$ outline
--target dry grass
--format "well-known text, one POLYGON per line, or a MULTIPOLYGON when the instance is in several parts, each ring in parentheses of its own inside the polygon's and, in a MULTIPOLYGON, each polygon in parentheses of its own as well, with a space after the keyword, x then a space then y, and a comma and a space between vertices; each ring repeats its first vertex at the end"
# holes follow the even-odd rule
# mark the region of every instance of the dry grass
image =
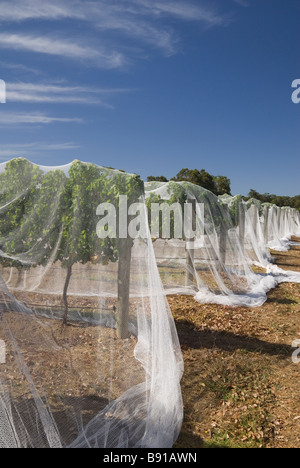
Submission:
MULTIPOLYGON (((191 296, 170 296, 169 301, 176 323, 185 363, 185 372, 182 382, 185 416, 181 434, 175 446, 183 448, 219 448, 223 447, 232 448, 262 447, 271 448, 300 448, 300 403, 299 380, 300 364, 296 365, 292 361, 292 342, 300 337, 300 285, 285 283, 270 292, 266 303, 261 307, 254 309, 247 308, 197 304, 191 296)), ((288 253, 272 253, 281 268, 300 271, 300 246, 293 246, 288 253)))

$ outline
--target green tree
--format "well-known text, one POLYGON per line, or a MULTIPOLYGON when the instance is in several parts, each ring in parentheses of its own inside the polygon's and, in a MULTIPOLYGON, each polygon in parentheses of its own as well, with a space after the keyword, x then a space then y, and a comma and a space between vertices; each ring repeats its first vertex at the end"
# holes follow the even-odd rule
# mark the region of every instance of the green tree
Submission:
POLYGON ((118 232, 116 238, 107 237, 104 239, 97 236, 96 228, 98 219, 97 214, 97 206, 102 203, 111 203, 116 209, 117 218, 115 225, 119 226, 119 195, 126 195, 129 205, 137 201, 143 193, 143 182, 135 175, 128 175, 119 171, 113 171, 90 164, 85 164, 75 160, 70 169, 66 190, 67 209, 63 218, 64 227, 61 246, 58 252, 57 259, 61 261, 62 265, 67 271, 63 293, 63 299, 65 308, 64 323, 67 321, 68 309, 67 293, 72 273, 72 268, 75 263, 80 263, 84 264, 90 261, 104 264, 119 261, 118 274, 118 333, 122 339, 128 334, 129 295, 130 277, 130 263, 133 241, 128 237, 124 239, 118 237, 118 232))
POLYGON ((273 194, 266 193, 262 194, 252 189, 251 189, 248 195, 248 198, 253 198, 262 202, 263 203, 269 203, 274 204, 280 207, 286 206, 287 207, 295 208, 299 210, 300 210, 300 195, 293 197, 284 196, 280 196, 273 194))
POLYGON ((214 176, 213 178, 215 186, 215 194, 218 195, 223 195, 228 194, 226 195, 231 195, 231 183, 230 179, 225 176, 214 176))
POLYGON ((130 175, 100 167, 75 161, 70 168, 68 177, 60 170, 55 170, 44 173, 38 167, 23 159, 16 159, 7 164, 5 170, 0 176, 1 187, 0 202, 0 246, 1 250, 0 261, 5 266, 15 266, 19 268, 28 268, 53 262, 59 261, 66 272, 63 290, 63 298, 64 308, 63 323, 67 324, 68 310, 68 291, 74 263, 106 263, 119 261, 118 292, 118 335, 122 338, 126 337, 128 329, 130 271, 131 250, 133 242, 131 238, 121 239, 108 237, 104 239, 97 236, 96 228, 98 219, 96 213, 98 204, 105 202, 111 203, 118 209, 119 195, 127 195, 129 204, 136 202, 143 193, 143 182, 135 175, 130 175))
POLYGON ((149 225, 159 224, 159 238, 161 238, 165 227, 166 231, 170 230, 170 238, 174 238, 175 232, 175 214, 174 210, 170 210, 170 219, 165 219, 160 214, 158 219, 152 219, 153 213, 151 209, 152 204, 157 204, 159 205, 164 204, 171 205, 179 203, 181 209, 181 213, 183 213, 184 207, 187 197, 184 187, 180 184, 170 181, 167 188, 168 195, 168 199, 162 199, 161 196, 155 193, 150 193, 146 200, 146 205, 148 212, 148 217, 149 225), (168 223, 167 227, 164 223, 168 223))
POLYGON ((197 169, 192 170, 187 168, 183 168, 172 180, 179 182, 189 182, 196 185, 200 186, 216 194, 217 191, 213 176, 203 169, 200 171, 197 169))
POLYGON ((151 182, 155 181, 160 182, 168 182, 168 179, 164 176, 148 176, 147 178, 147 182, 151 182))

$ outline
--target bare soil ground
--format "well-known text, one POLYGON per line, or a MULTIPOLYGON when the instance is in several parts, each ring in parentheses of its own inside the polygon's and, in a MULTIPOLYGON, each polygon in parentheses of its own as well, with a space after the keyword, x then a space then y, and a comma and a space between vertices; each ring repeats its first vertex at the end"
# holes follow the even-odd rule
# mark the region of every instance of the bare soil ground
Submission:
MULTIPOLYGON (((300 448, 300 364, 292 363, 292 342, 300 339, 300 284, 283 283, 269 293, 267 302, 261 307, 255 309, 247 308, 197 304, 191 296, 172 296, 168 298, 176 323, 185 363, 185 370, 182 382, 185 415, 182 430, 175 447, 188 448, 202 447, 207 448, 300 448)), ((272 252, 277 264, 283 269, 300 271, 300 246, 293 245, 289 252, 272 252)), ((300 242, 300 239, 293 238, 294 242, 300 242)))
POLYGON ((7 344, 5 365, 0 366, 0 378, 2 395, 10 395, 13 402, 13 413, 22 415, 22 420, 26 421, 29 438, 34 447, 42 447, 43 429, 39 421, 38 414, 36 392, 50 409, 58 427, 63 444, 68 445, 78 436, 81 426, 86 424, 112 401, 118 398, 127 390, 145 380, 145 374, 140 363, 134 358, 134 350, 137 341, 133 335, 124 340, 118 340, 114 329, 82 323, 70 323, 64 328, 58 320, 20 313, 6 311, 0 318, 0 338, 7 344))

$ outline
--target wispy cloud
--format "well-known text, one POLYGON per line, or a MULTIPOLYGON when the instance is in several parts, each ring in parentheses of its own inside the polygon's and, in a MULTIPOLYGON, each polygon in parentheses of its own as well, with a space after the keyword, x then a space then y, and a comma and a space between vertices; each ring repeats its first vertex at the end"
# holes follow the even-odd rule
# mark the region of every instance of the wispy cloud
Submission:
POLYGON ((70 2, 59 1, 55 0, 50 1, 38 0, 4 0, 1 2, 0 21, 22 21, 32 19, 41 19, 52 20, 72 17, 75 15, 70 16, 70 10, 71 6, 70 2))
POLYGON ((167 0, 163 1, 156 0, 132 0, 132 3, 144 9, 144 14, 146 14, 158 17, 166 17, 166 15, 182 20, 207 23, 212 26, 219 25, 225 25, 228 21, 228 16, 217 13, 215 9, 211 7, 205 6, 203 2, 199 1, 194 3, 187 1, 171 1, 167 0))
POLYGON ((7 102, 41 103, 60 103, 81 104, 96 105, 107 108, 113 109, 113 106, 104 100, 107 98, 117 94, 132 92, 135 90, 123 88, 98 88, 83 86, 67 86, 45 83, 26 83, 22 82, 16 83, 9 83, 5 84, 7 88, 6 95, 7 102))
POLYGON ((10 159, 15 157, 26 156, 33 156, 39 154, 43 152, 56 151, 68 151, 78 149, 80 148, 80 146, 72 142, 53 143, 41 142, 33 142, 35 143, 2 144, 0 148, 0 160, 5 160, 10 159))
POLYGON ((36 75, 40 75, 41 73, 41 71, 35 68, 24 65, 19 63, 15 63, 3 61, 0 61, 0 66, 6 69, 13 70, 15 70, 25 72, 36 75))
POLYGON ((40 28, 40 22, 49 20, 56 21, 59 29, 61 20, 68 19, 85 23, 99 33, 99 42, 98 46, 83 45, 76 40, 67 40, 63 38, 47 37, 36 34, 30 36, 2 33, 0 39, 3 44, 2 47, 6 47, 67 57, 75 59, 88 59, 105 68, 120 68, 128 63, 120 50, 123 50, 123 38, 134 40, 136 46, 149 45, 160 50, 167 55, 176 54, 178 39, 175 20, 197 22, 205 27, 226 26, 230 21, 229 15, 221 14, 202 0, 195 1, 191 0, 106 0, 89 1, 77 0, 1 0, 0 22, 18 23, 24 21, 35 21, 40 28), (101 36, 101 31, 105 32, 105 36, 101 36), (107 44, 105 49, 101 43, 107 44))
MULTIPOLYGON (((226 19, 225 15, 218 14, 214 8, 208 6, 203 1, 169 0, 124 0, 120 1, 112 0, 92 0, 88 1, 74 0, 1 0, 0 21, 5 22, 32 20, 36 19, 43 20, 52 20, 73 19, 105 24, 110 27, 110 21, 117 18, 126 17, 168 16, 175 17, 182 20, 202 21, 214 24, 222 24, 226 19)), ((246 0, 234 0, 238 2, 246 2, 246 0)))
POLYGON ((0 114, 0 126, 27 124, 43 125, 47 124, 56 123, 81 123, 84 121, 79 118, 69 118, 55 117, 40 113, 34 112, 36 113, 18 112, 15 113, 11 112, 4 112, 0 114))
POLYGON ((18 34, 0 33, 0 48, 5 49, 10 49, 27 51, 50 55, 58 56, 73 59, 78 59, 87 61, 91 61, 97 66, 108 69, 118 68, 123 66, 126 62, 125 57, 120 53, 110 49, 99 48, 95 48, 88 45, 84 45, 74 40, 49 36, 18 34))

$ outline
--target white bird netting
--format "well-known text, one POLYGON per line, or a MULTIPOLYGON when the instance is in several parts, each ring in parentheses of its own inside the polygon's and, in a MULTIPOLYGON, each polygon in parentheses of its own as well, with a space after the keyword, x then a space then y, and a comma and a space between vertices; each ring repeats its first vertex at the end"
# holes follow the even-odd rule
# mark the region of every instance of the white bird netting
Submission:
MULTIPOLYGON (((69 165, 55 168, 38 166, 23 159, 16 159, 0 165, 0 339, 2 359, 0 365, 0 447, 52 447, 171 447, 178 436, 182 420, 182 406, 180 381, 183 369, 181 352, 174 323, 164 294, 155 259, 150 234, 133 240, 119 236, 103 238, 97 236, 98 204, 108 203, 118 206, 119 195, 128 196, 128 204, 142 200, 144 195, 143 182, 136 176, 76 161, 69 165)), ((147 223, 145 205, 139 216, 147 223)))
MULTIPOLYGON (((184 206, 189 204, 194 214, 194 227, 192 233, 180 239, 173 229, 173 239, 163 238, 165 234, 161 231, 159 236, 154 236, 154 251, 166 294, 192 294, 200 303, 217 303, 225 305, 241 305, 254 307, 262 305, 267 300, 267 292, 282 281, 300 282, 300 273, 282 271, 274 264, 269 249, 288 250, 291 236, 300 234, 300 212, 290 208, 279 208, 273 205, 262 205, 256 200, 243 201, 242 196, 232 197, 228 196, 218 197, 203 188, 187 182, 171 182, 166 183, 158 182, 145 183, 146 198, 151 220, 151 204, 156 203, 168 203, 173 213, 180 212, 179 205, 184 206), (266 272, 256 273, 252 265, 263 268, 266 272)), ((174 213, 173 220, 174 224, 178 216, 174 213)))
POLYGON ((274 263, 269 249, 283 251, 289 248, 292 236, 300 236, 300 214, 295 210, 229 196, 217 197, 207 190, 189 183, 143 183, 138 176, 77 161, 61 167, 43 167, 21 158, 0 164, 0 447, 99 447, 166 448, 172 446, 179 433, 183 416, 183 408, 180 385, 183 368, 182 356, 175 326, 166 298, 167 294, 192 294, 198 302, 257 307, 265 301, 269 290, 284 281, 300 282, 300 274, 281 270, 274 263))

